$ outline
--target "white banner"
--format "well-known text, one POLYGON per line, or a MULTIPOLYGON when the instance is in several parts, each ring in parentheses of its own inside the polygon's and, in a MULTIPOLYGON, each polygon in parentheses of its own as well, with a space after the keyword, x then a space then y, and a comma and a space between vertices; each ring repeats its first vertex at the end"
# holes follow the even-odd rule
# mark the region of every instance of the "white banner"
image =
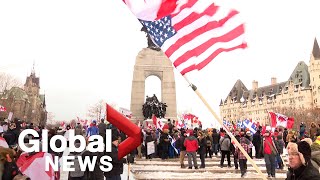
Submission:
POLYGON ((149 155, 155 153, 155 145, 154 141, 150 141, 152 142, 148 142, 147 145, 147 155, 149 155))
POLYGON ((9 120, 11 121, 13 114, 13 112, 9 112, 8 119, 9 120))
POLYGON ((132 112, 130 110, 120 107, 119 110, 119 112, 123 114, 125 116, 129 118, 133 117, 132 116, 132 112))

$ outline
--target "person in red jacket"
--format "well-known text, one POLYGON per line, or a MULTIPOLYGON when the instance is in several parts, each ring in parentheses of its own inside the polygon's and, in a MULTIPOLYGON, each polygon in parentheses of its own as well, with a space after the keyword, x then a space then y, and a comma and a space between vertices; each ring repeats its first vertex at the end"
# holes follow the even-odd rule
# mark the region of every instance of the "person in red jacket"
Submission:
POLYGON ((270 131, 268 130, 266 130, 264 135, 263 146, 264 159, 266 164, 267 174, 268 172, 268 177, 275 177, 275 168, 276 162, 275 160, 276 156, 278 153, 270 131))
POLYGON ((189 169, 192 169, 192 165, 191 156, 193 160, 193 164, 196 170, 197 169, 198 169, 197 161, 196 156, 196 152, 198 149, 198 141, 196 137, 194 135, 193 130, 188 130, 187 133, 187 137, 185 138, 184 145, 186 148, 186 150, 188 158, 188 163, 189 169))

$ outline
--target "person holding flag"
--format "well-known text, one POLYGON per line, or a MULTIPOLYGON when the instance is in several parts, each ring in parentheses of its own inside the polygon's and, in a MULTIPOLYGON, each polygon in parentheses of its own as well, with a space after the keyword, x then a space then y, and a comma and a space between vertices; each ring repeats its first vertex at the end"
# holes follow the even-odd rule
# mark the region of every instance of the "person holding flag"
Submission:
POLYGON ((186 137, 186 133, 184 129, 182 128, 180 132, 181 133, 180 136, 176 142, 176 144, 175 144, 177 149, 179 149, 180 153, 180 162, 181 168, 185 168, 184 160, 186 153, 186 147, 184 146, 184 142, 186 137))

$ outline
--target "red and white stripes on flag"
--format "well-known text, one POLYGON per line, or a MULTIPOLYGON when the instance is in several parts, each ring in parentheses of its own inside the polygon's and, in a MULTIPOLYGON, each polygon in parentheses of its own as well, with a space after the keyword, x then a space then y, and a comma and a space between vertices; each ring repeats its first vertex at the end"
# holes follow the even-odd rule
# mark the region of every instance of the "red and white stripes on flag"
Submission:
POLYGON ((280 126, 290 129, 292 129, 294 124, 294 118, 292 117, 288 117, 282 114, 271 112, 269 112, 270 117, 271 121, 271 127, 276 127, 280 126))
POLYGON ((6 110, 6 108, 4 106, 0 105, 0 112, 5 112, 6 110))
POLYGON ((226 52, 241 48, 245 48, 246 46, 243 39, 244 29, 244 25, 239 18, 239 13, 234 10, 227 10, 215 5, 211 0, 202 1, 194 0, 190 0, 176 13, 172 14, 172 24, 177 33, 176 35, 166 41, 161 48, 179 71, 182 75, 196 69, 200 70, 213 60, 217 56, 222 52, 226 52))
MULTIPOLYGON (((244 24, 241 19, 238 11, 229 9, 215 5, 213 0, 175 0, 176 6, 169 6, 168 10, 164 12, 161 4, 166 2, 169 0, 152 0, 153 4, 150 0, 124 0, 133 13, 140 19, 150 21, 146 24, 155 23, 157 24, 162 23, 157 19, 164 17, 172 18, 170 21, 165 21, 167 27, 164 31, 162 27, 158 32, 156 28, 155 31, 159 33, 164 42, 160 46, 167 56, 172 62, 179 72, 183 75, 193 70, 200 70, 203 68, 222 52, 227 52, 247 47, 247 45, 244 41, 244 24), (146 16, 150 10, 157 12, 152 16, 146 16), (169 38, 164 35, 171 30, 173 32, 169 38), (136 4, 133 8, 132 4, 136 4), (163 38, 161 33, 164 33, 163 38), (162 16, 158 17, 160 13, 162 16)), ((150 30, 150 26, 146 28, 150 30)))

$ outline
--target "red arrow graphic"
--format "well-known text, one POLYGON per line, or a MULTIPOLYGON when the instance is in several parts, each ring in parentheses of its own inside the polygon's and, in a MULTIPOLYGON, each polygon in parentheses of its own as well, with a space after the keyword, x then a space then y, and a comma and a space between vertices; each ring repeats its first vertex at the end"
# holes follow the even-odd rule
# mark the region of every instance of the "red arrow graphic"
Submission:
POLYGON ((141 133, 140 128, 133 123, 128 119, 120 113, 107 104, 106 107, 107 120, 113 125, 123 132, 128 136, 126 140, 120 143, 118 147, 118 159, 122 158, 128 154, 133 150, 138 147, 141 143, 141 133))

